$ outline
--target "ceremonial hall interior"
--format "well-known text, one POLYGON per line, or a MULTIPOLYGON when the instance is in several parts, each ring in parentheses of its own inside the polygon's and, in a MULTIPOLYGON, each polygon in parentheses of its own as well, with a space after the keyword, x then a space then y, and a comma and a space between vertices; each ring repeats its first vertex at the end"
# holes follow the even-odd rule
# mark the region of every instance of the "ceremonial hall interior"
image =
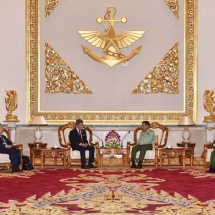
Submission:
POLYGON ((215 189, 213 185, 215 178, 215 75, 214 68, 215 46, 214 10, 215 0, 108 0, 104 1, 90 0, 0 0, 0 66, 1 70, 0 93, 0 214, 151 214, 214 214, 215 206, 215 189))

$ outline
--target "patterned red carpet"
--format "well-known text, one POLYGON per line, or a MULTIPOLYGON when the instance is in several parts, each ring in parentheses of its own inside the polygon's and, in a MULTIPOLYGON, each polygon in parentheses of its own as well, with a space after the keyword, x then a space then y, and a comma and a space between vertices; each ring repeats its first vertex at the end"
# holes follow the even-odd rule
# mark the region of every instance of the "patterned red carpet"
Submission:
POLYGON ((180 214, 184 215, 205 214, 215 214, 215 174, 205 174, 203 169, 195 168, 183 170, 175 169, 150 169, 135 170, 119 168, 109 168, 105 169, 88 170, 72 169, 51 169, 42 171, 36 170, 19 174, 4 173, 0 173, 0 213, 5 215, 14 214, 30 215, 39 214, 120 214, 180 214))

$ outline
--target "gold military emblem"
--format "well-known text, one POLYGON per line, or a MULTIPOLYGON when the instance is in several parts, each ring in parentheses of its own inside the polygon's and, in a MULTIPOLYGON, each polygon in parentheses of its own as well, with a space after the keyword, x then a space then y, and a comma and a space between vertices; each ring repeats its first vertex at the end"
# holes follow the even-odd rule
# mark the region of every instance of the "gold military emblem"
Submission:
POLYGON ((94 60, 98 62, 103 63, 111 67, 121 63, 126 63, 136 55, 140 52, 142 46, 136 47, 130 54, 126 56, 121 53, 121 49, 126 48, 131 45, 135 42, 142 37, 145 31, 124 31, 120 34, 116 34, 115 29, 115 22, 119 22, 126 23, 128 18, 124 17, 119 19, 115 19, 114 17, 117 11, 115 7, 111 6, 112 7, 108 7, 106 13, 103 18, 97 18, 97 23, 103 23, 105 27, 106 34, 104 34, 100 31, 78 31, 82 38, 83 38, 90 43, 96 47, 103 49, 102 56, 98 56, 92 53, 90 49, 82 45, 84 53, 94 60))

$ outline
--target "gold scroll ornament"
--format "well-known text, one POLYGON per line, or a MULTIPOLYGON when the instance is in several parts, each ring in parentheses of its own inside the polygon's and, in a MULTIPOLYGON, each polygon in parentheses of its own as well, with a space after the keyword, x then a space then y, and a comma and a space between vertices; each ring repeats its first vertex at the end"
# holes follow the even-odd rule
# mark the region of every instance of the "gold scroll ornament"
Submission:
POLYGON ((125 23, 127 20, 126 16, 119 19, 113 18, 117 11, 115 7, 111 6, 112 7, 108 7, 106 13, 102 19, 101 17, 97 18, 97 23, 103 23, 105 27, 107 34, 103 34, 99 31, 78 31, 79 34, 87 41, 98 48, 103 49, 104 56, 98 56, 92 53, 89 48, 82 45, 83 50, 85 54, 86 54, 91 58, 96 61, 107 65, 111 67, 121 63, 125 63, 131 59, 140 52, 141 46, 136 47, 130 54, 126 56, 120 52, 122 48, 126 48, 131 45, 142 37, 145 31, 124 31, 120 34, 116 34, 115 29, 115 22, 120 22, 125 23))
POLYGON ((85 94, 92 94, 92 92, 86 85, 78 76, 75 72, 72 71, 66 62, 62 60, 58 53, 47 43, 45 44, 46 62, 45 76, 46 78, 46 87, 45 92, 48 93, 58 93, 62 92, 64 93, 85 94))
POLYGON ((204 100, 204 109, 208 112, 209 112, 210 115, 209 116, 205 116, 204 118, 204 122, 215 122, 215 96, 213 96, 214 94, 214 90, 205 90, 203 98, 204 100))
POLYGON ((157 93, 177 94, 179 90, 178 89, 178 82, 179 70, 178 65, 179 67, 179 62, 178 51, 179 53, 178 47, 179 43, 176 43, 167 53, 162 60, 155 67, 138 85, 132 92, 132 93, 137 94, 144 93, 142 94, 157 93))
POLYGON ((47 20, 50 14, 54 11, 55 7, 59 4, 60 0, 46 0, 45 9, 45 19, 47 20))
POLYGON ((178 0, 164 0, 169 7, 170 9, 173 13, 178 20, 179 18, 179 4, 178 0))
POLYGON ((18 105, 17 100, 17 94, 15 90, 9 90, 11 91, 6 91, 7 98, 6 96, 5 99, 5 104, 7 112, 6 119, 5 121, 18 121, 18 119, 16 115, 12 115, 12 112, 16 110, 14 109, 17 109, 18 105))

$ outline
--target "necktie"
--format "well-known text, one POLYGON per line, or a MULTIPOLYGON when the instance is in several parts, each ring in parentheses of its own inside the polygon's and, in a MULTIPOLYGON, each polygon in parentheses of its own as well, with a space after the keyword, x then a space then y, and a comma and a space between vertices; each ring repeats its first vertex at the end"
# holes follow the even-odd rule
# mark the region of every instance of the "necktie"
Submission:
POLYGON ((82 140, 81 130, 79 130, 79 135, 81 144, 82 143, 84 143, 83 138, 82 140))

